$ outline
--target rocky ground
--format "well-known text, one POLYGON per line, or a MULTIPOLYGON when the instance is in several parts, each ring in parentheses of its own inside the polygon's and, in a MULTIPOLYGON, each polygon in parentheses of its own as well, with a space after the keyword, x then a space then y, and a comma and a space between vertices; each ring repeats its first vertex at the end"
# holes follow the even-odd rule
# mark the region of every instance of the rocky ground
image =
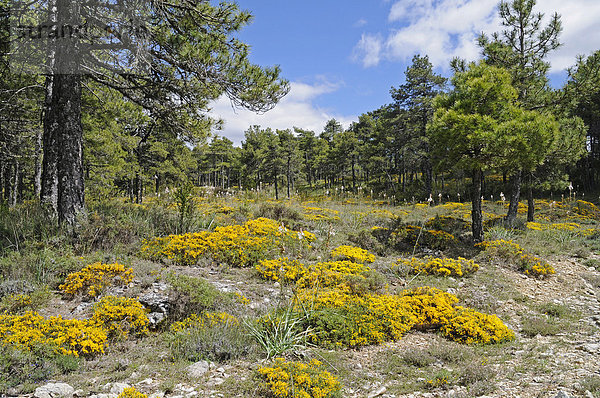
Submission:
MULTIPOLYGON (((323 360, 342 383, 344 397, 430 398, 437 397, 505 397, 535 398, 600 397, 600 271, 586 267, 580 259, 557 257, 553 262, 557 274, 542 280, 527 277, 499 264, 485 264, 473 277, 462 279, 392 278, 390 284, 398 289, 420 284, 437 286, 457 295, 463 304, 496 314, 518 334, 515 342, 495 346, 469 347, 450 342, 431 332, 411 332, 401 340, 382 345, 353 350, 330 351, 312 348, 303 354, 323 360), (427 380, 440 379, 436 386, 427 386, 427 380)), ((86 362, 82 369, 38 388, 33 395, 38 398, 65 396, 115 398, 126 386, 133 386, 152 397, 208 397, 261 396, 262 392, 255 387, 255 370, 260 360, 213 363, 201 361, 192 365, 169 364, 163 347, 152 336, 136 343, 124 342, 99 359, 86 362)), ((249 311, 259 312, 271 306, 287 293, 278 283, 267 283, 258 279, 251 270, 185 267, 174 271, 210 279, 220 290, 240 292, 250 300, 249 311)), ((131 286, 160 319, 161 303, 168 302, 165 283, 137 277, 131 286)), ((85 316, 90 304, 56 299, 46 312, 71 317, 85 316)), ((160 265, 144 264, 147 269, 160 265)))

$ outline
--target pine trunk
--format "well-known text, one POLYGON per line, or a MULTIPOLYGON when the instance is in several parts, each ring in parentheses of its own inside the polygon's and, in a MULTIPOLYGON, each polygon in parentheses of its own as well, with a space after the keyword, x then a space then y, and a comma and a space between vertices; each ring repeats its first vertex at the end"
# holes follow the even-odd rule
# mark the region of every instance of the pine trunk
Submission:
MULTIPOLYGON (((84 211, 83 137, 81 118, 81 84, 79 48, 76 39, 72 38, 63 42, 61 46, 57 47, 56 56, 56 68, 59 73, 55 74, 52 86, 52 101, 51 112, 60 127, 57 132, 56 140, 59 150, 59 155, 57 168, 58 178, 58 215, 59 223, 71 229, 76 225, 77 216, 84 211)), ((57 11, 59 26, 69 25, 74 26, 79 26, 79 2, 71 0, 57 0, 57 11)))
POLYGON ((528 177, 528 186, 527 191, 528 205, 527 220, 528 222, 532 222, 534 221, 535 209, 535 204, 533 196, 533 182, 532 173, 530 173, 528 177))
POLYGON ((43 130, 39 129, 36 132, 35 154, 34 187, 34 196, 39 199, 41 194, 42 168, 42 154, 43 130))
POLYGON ((522 171, 520 170, 514 174, 511 179, 512 184, 512 188, 510 196, 510 201, 509 208, 507 213, 506 220, 509 225, 513 224, 516 219, 518 211, 518 206, 520 197, 520 193, 522 176, 522 171))
MULTIPOLYGON (((58 179, 57 175, 58 155, 59 148, 56 141, 58 126, 58 122, 55 118, 56 113, 52 109, 53 103, 52 98, 54 77, 56 70, 55 63, 56 51, 55 42, 51 38, 47 52, 47 74, 45 80, 45 93, 43 119, 43 126, 42 145, 43 149, 41 183, 40 200, 42 203, 49 204, 55 215, 58 213, 58 179)), ((52 23, 57 23, 56 0, 48 0, 48 21, 52 23)))
POLYGON ((473 173, 472 201, 472 227, 473 239, 475 243, 479 243, 483 241, 483 221, 481 204, 481 195, 482 169, 475 169, 473 173))
POLYGON ((57 143, 58 120, 55 119, 56 113, 52 108, 53 106, 52 96, 54 81, 54 77, 50 75, 46 77, 46 95, 44 108, 43 127, 43 135, 42 139, 43 149, 41 185, 40 199, 42 203, 49 204, 56 215, 58 209, 58 179, 57 175, 58 153, 59 149, 57 143))

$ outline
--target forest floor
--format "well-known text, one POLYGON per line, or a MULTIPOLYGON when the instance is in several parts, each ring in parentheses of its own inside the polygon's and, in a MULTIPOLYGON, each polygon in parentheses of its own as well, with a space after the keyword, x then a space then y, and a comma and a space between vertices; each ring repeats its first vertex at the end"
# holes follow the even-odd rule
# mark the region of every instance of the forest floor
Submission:
MULTIPOLYGON (((312 232, 317 237, 310 248, 286 254, 307 262, 332 261, 330 250, 340 245, 353 245, 376 253, 376 259, 367 265, 378 274, 378 289, 392 295, 421 286, 434 287, 457 297, 459 305, 497 316, 515 335, 514 340, 495 344, 463 344, 444 337, 439 331, 427 328, 409 330, 401 339, 387 339, 379 344, 334 349, 305 342, 276 355, 295 361, 319 360, 340 383, 341 390, 329 396, 368 397, 600 397, 600 245, 598 229, 600 213, 596 207, 584 201, 585 212, 574 203, 555 205, 541 200, 538 211, 539 222, 510 229, 492 221, 498 219, 506 207, 501 203, 485 203, 486 220, 491 220, 486 229, 486 240, 512 241, 549 264, 556 273, 539 277, 528 276, 511 261, 468 247, 468 231, 459 236, 456 225, 446 230, 456 241, 444 247, 427 247, 426 239, 415 244, 405 235, 406 250, 398 242, 382 242, 373 238, 375 229, 420 225, 425 230, 428 220, 444 217, 469 221, 469 204, 451 204, 432 207, 418 205, 397 207, 382 203, 323 199, 315 203, 284 201, 264 204, 217 199, 199 205, 205 227, 208 219, 220 226, 240 224, 246 220, 262 216, 276 218, 292 230, 312 232), (480 265, 477 271, 464 277, 416 274, 392 266, 399 257, 409 258, 413 256, 468 257, 480 265)), ((76 367, 37 381, 5 384, 3 394, 32 396, 38 387, 57 382, 70 384, 79 397, 114 398, 126 387, 131 386, 150 397, 236 397, 279 396, 270 391, 256 369, 273 364, 256 343, 247 343, 248 332, 237 342, 224 341, 223 336, 205 334, 201 342, 177 341, 164 323, 144 336, 110 341, 103 354, 79 360, 76 367), (228 354, 214 357, 216 351, 228 354)), ((238 267, 206 257, 190 265, 178 265, 175 261, 154 259, 138 254, 142 242, 135 242, 133 251, 120 249, 121 253, 88 250, 76 260, 80 267, 98 260, 106 263, 118 261, 133 269, 134 279, 125 286, 108 287, 101 294, 139 298, 151 296, 166 300, 173 299, 173 275, 183 275, 209 282, 221 293, 245 298, 232 312, 240 319, 257 319, 277 309, 286 309, 297 292, 294 284, 264 279, 254 267, 238 267)), ((94 302, 80 295, 67 296, 51 285, 51 291, 36 312, 45 317, 61 315, 63 319, 87 319, 93 316, 94 302)), ((220 295, 214 308, 225 308, 219 305, 220 295)), ((39 388, 36 396, 43 398, 39 388)))

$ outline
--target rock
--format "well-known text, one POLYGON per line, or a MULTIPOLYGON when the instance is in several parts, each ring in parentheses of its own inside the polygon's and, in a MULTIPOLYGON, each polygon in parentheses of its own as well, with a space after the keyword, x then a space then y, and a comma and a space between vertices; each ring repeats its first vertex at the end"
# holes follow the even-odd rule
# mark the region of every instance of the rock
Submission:
POLYGON ((456 289, 452 288, 448 288, 447 291, 447 293, 454 295, 458 294, 457 293, 456 289))
POLYGON ((124 389, 132 387, 129 384, 120 382, 116 382, 114 383, 109 383, 104 386, 104 389, 109 391, 111 394, 115 394, 118 395, 122 393, 124 389))
POLYGON ((584 344, 576 348, 578 348, 591 354, 595 354, 600 352, 600 344, 596 343, 586 343, 588 344, 584 344))
POLYGON ((79 390, 74 391, 73 396, 78 397, 84 397, 85 395, 84 391, 81 389, 77 389, 79 390))
POLYGON ((157 392, 152 394, 147 397, 149 398, 164 398, 165 394, 165 393, 161 391, 162 392, 157 392))
POLYGON ((153 384, 153 380, 152 378, 149 378, 145 379, 137 383, 139 385, 149 385, 153 384))
POLYGON ((84 302, 82 303, 81 303, 71 311, 74 314, 79 314, 87 312, 90 310, 93 304, 88 302, 84 302))
POLYGON ((211 380, 213 385, 219 385, 225 382, 225 379, 218 377, 215 378, 211 380))
POLYGON ((118 394, 108 393, 101 393, 99 394, 95 394, 88 397, 89 398, 117 398, 118 394))
POLYGON ((167 317, 166 313, 158 312, 152 312, 147 315, 149 320, 149 328, 152 330, 157 329, 160 325, 167 317))
POLYGON ((140 303, 149 308, 151 312, 158 312, 166 314, 169 312, 171 304, 170 305, 169 296, 156 293, 148 293, 140 296, 139 299, 140 303))
POLYGON ((39 398, 44 398, 67 397, 72 397, 75 391, 73 387, 65 383, 49 383, 45 385, 35 389, 34 397, 39 398))
POLYGON ((556 394, 554 398, 570 398, 570 395, 569 395, 564 391, 561 390, 556 394))
POLYGON ((368 393, 368 398, 373 398, 381 395, 387 390, 385 386, 382 386, 382 387, 373 392, 369 394, 368 393))
POLYGON ((206 361, 200 361, 188 366, 187 371, 188 375, 193 378, 197 378, 201 377, 209 371, 210 366, 208 362, 206 361))
POLYGON ((586 390, 584 394, 585 398, 594 398, 593 394, 588 390, 586 390))

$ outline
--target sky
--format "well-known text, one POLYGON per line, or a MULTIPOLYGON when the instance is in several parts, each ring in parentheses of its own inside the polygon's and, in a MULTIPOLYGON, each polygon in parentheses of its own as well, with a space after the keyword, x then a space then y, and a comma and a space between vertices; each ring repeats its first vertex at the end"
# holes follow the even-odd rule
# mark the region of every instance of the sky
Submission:
MULTIPOLYGON (((290 82, 291 90, 272 110, 261 115, 242 109, 234 109, 228 98, 222 97, 211 105, 211 115, 224 120, 224 129, 213 133, 229 138, 238 146, 243 140, 245 131, 252 125, 282 129, 297 127, 320 133, 328 120, 335 118, 346 128, 361 115, 391 102, 390 88, 404 84, 404 73, 415 54, 428 55, 437 73, 450 77, 449 61, 457 56, 472 62, 481 57, 475 39, 482 32, 489 34, 502 30, 498 16, 498 0, 237 0, 239 7, 252 13, 254 21, 237 34, 238 38, 251 46, 250 61, 262 66, 280 65, 282 76, 290 82)), ((566 79, 566 69, 575 64, 577 55, 589 55, 600 48, 600 0, 538 0, 535 10, 544 13, 547 20, 556 11, 561 17, 563 28, 560 38, 563 45, 550 55, 552 84, 559 88, 566 79)))

